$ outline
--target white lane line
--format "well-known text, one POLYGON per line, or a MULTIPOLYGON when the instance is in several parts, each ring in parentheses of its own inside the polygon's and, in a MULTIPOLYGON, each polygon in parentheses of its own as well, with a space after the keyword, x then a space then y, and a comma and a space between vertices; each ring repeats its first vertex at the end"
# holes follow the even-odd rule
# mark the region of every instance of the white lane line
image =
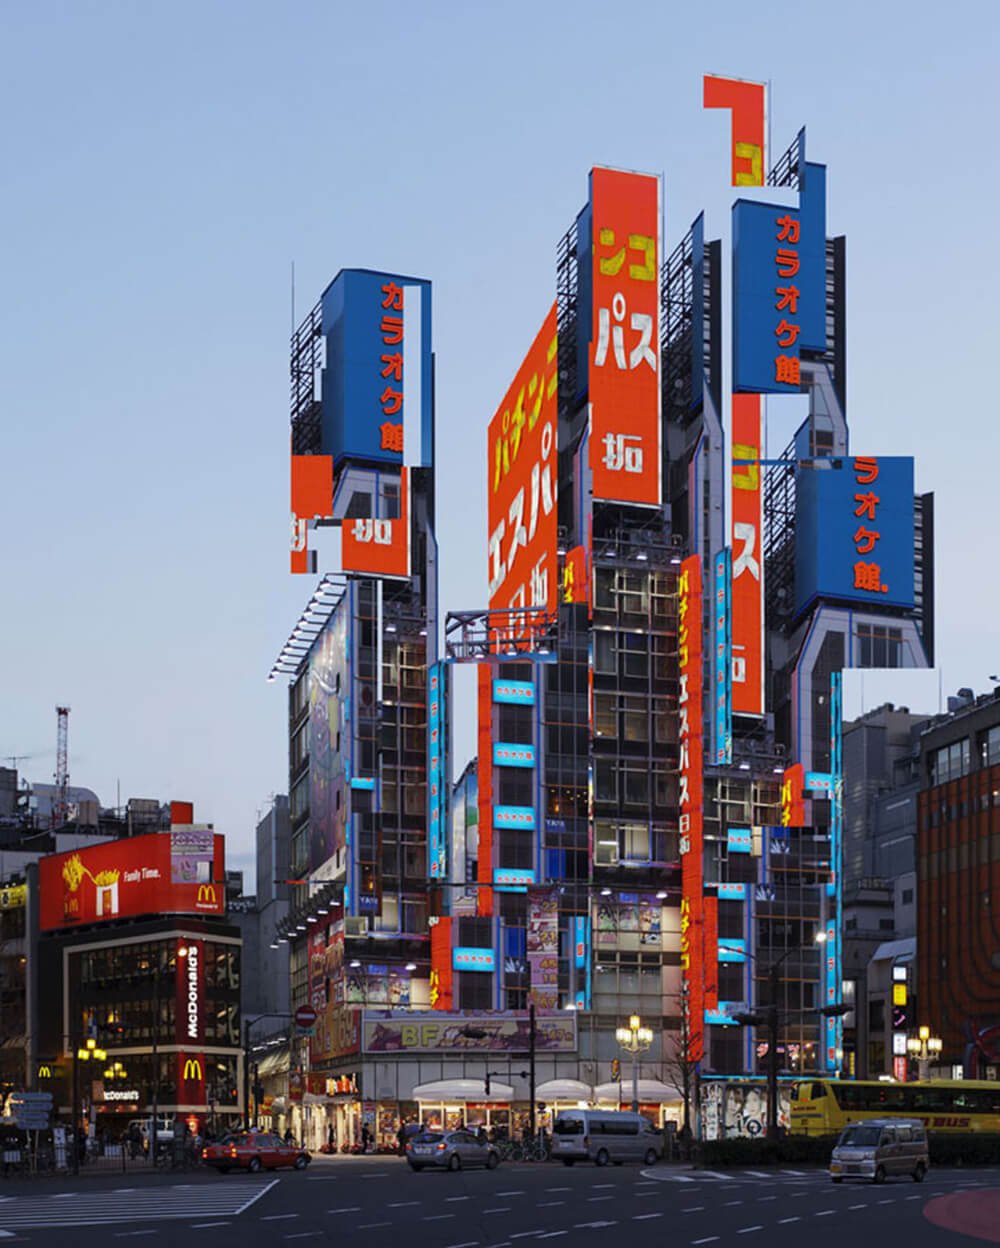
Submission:
POLYGON ((560 1201, 539 1202, 536 1207, 540 1208, 561 1206, 565 1205, 566 1201, 558 1200, 560 1201))
MULTIPOLYGON (((429 1221, 450 1219, 456 1216, 456 1215, 449 1213, 448 1214, 430 1215, 425 1216, 422 1220, 429 1221)), ((384 1224, 388 1226, 388 1223, 384 1224)))
POLYGON ((259 1200, 277 1184, 279 1180, 275 1178, 259 1189, 246 1201, 234 1211, 235 1215, 241 1214, 259 1200))
POLYGON ((787 1224, 797 1222, 801 1220, 801 1218, 797 1216, 785 1218, 783 1219, 779 1219, 779 1224, 787 1224))
POLYGON ((617 1225, 617 1221, 595 1221, 575 1224, 574 1229, 599 1229, 617 1225))
POLYGON ((192 1224, 192 1229, 205 1229, 228 1225, 232 1224, 228 1221, 216 1221, 196 1224, 192 1224))
POLYGON ((115 1233, 115 1237, 130 1237, 147 1235, 160 1233, 158 1229, 151 1229, 147 1230, 139 1230, 127 1232, 121 1232, 115 1233))
POLYGON ((705 1206, 696 1206, 683 1209, 681 1212, 687 1213, 689 1212, 704 1211, 705 1206))
MULTIPOLYGON (((510 1211, 511 1207, 507 1206, 508 1207, 496 1207, 482 1210, 482 1214, 492 1214, 510 1211)), ((448 1216, 454 1216, 453 1214, 448 1216)))
MULTIPOLYGON (((464 1195, 462 1196, 455 1196, 446 1198, 446 1203, 465 1201, 471 1198, 464 1195)), ((477 1243, 479 1241, 474 1241, 477 1243)))
POLYGON ((290 1234, 283 1236, 283 1239, 287 1240, 291 1240, 309 1237, 316 1237, 324 1233, 320 1231, 309 1231, 311 1232, 306 1232, 290 1234))
POLYGON ((587 1200, 592 1203, 595 1202, 612 1200, 615 1197, 609 1195, 607 1196, 601 1196, 591 1197, 587 1200))
POLYGON ((386 1207, 393 1208, 398 1208, 402 1207, 415 1206, 421 1203, 418 1201, 407 1201, 405 1202, 390 1202, 386 1207))
POLYGON ((601 1184, 595 1184, 593 1185, 595 1189, 604 1189, 611 1188, 616 1185, 612 1183, 603 1183, 601 1184))
POLYGON ((814 1214, 814 1216, 830 1216, 834 1214, 835 1210, 825 1210, 823 1211, 819 1211, 814 1214))
POLYGON ((698 1172, 700 1177, 707 1177, 727 1181, 731 1179, 731 1175, 715 1172, 708 1170, 702 1170, 698 1172))
POLYGON ((465 1241, 461 1243, 446 1246, 446 1248, 478 1248, 479 1240, 475 1241, 465 1241))
POLYGON ((389 1177, 387 1173, 376 1173, 372 1174, 366 1174, 359 1176, 363 1179, 377 1179, 385 1177, 389 1177))
POLYGON ((522 1238, 533 1237, 541 1233, 540 1229, 531 1230, 529 1231, 510 1234, 510 1240, 522 1238))
POLYGON ((565 1230, 558 1230, 538 1235, 537 1239, 545 1239, 563 1236, 569 1233, 565 1230))
POLYGON ((853 1210, 862 1209, 867 1207, 867 1203, 861 1203, 848 1206, 849 1210, 853 1210))
POLYGON ((774 1201, 778 1198, 774 1195, 757 1198, 759 1202, 774 1201))
POLYGON ((335 1214, 353 1212, 358 1212, 362 1208, 358 1206, 353 1206, 349 1207, 344 1207, 326 1210, 328 1214, 335 1214))
POLYGON ((798 1170, 784 1169, 779 1172, 787 1175, 791 1175, 799 1177, 808 1177, 807 1172, 798 1171, 798 1170))
MULTIPOLYGON (((50 1199, 62 1199, 75 1198, 79 1193, 59 1193, 50 1197, 50 1199)), ((7 1197, 6 1200, 13 1199, 12 1197, 7 1197)))
POLYGON ((297 1213, 282 1213, 284 1214, 264 1215, 259 1219, 262 1221, 277 1220, 283 1220, 296 1218, 301 1215, 297 1213))
POLYGON ((876 1202, 877 1204, 882 1205, 892 1203, 892 1198, 885 1198, 887 1199, 882 1199, 876 1202))
POLYGON ((691 1241, 693 1245, 699 1245, 714 1242, 718 1240, 720 1236, 710 1236, 691 1241))
POLYGON ((548 1192, 565 1192, 573 1190, 568 1186, 561 1186, 557 1187, 551 1187, 544 1189, 548 1192))
POLYGON ((374 1229, 392 1225, 391 1221, 384 1221, 380 1222, 377 1222, 365 1224, 359 1224, 358 1229, 374 1229))
POLYGON ((919 1200, 923 1198, 919 1195, 915 1195, 909 1196, 903 1198, 908 1201, 913 1200, 919 1200))
POLYGON ((133 1187, 113 1189, 112 1190, 114 1194, 135 1192, 137 1189, 133 1187))
POLYGON ((741 1200, 732 1200, 723 1203, 727 1207, 737 1206, 742 1204, 744 1202, 741 1200))
POLYGON ((503 1197, 519 1195, 525 1194, 523 1189, 517 1189, 515 1190, 501 1191, 497 1192, 497 1195, 503 1197))
POLYGON ((662 1217, 663 1213, 658 1212, 638 1215, 633 1215, 632 1220, 645 1220, 662 1217))
POLYGON ((753 1170, 747 1170, 742 1173, 750 1175, 754 1177, 763 1178, 767 1178, 772 1177, 764 1172, 753 1170))
POLYGON ((754 1232, 763 1229, 761 1224, 755 1225, 737 1229, 737 1234, 741 1234, 754 1232))

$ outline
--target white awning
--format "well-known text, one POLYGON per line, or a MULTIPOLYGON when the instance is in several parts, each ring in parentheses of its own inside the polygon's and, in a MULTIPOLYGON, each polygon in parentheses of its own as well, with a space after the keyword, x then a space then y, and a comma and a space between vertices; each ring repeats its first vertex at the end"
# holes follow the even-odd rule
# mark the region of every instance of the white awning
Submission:
MULTIPOLYGON (((637 1085, 637 1098, 640 1103, 660 1103, 683 1100, 681 1093, 658 1080, 646 1079, 639 1079, 637 1085)), ((612 1103, 617 1105, 620 1101, 623 1106, 630 1106, 632 1098, 632 1081, 626 1077, 621 1083, 615 1082, 604 1083, 594 1088, 594 1099, 599 1103, 612 1103)))
POLYGON ((591 1102, 593 1095, 593 1089, 590 1085, 578 1080, 568 1079, 553 1079, 536 1086, 536 1099, 547 1102, 591 1102))
POLYGON ((414 1087, 412 1098, 418 1101, 462 1103, 467 1102, 512 1101, 514 1090, 512 1086, 492 1080, 490 1095, 486 1094, 484 1081, 475 1079, 452 1079, 431 1082, 414 1087))

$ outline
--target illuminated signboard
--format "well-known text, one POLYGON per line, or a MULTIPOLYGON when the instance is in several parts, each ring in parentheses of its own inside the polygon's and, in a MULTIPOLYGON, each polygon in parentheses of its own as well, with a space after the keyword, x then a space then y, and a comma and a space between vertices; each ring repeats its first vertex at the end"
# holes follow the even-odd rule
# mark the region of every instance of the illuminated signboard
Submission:
POLYGON ((703 107, 729 109, 732 115, 731 131, 732 186, 764 186, 766 177, 767 93, 766 84, 744 80, 705 75, 703 79, 703 107))
POLYGON ((583 544, 568 550, 564 562, 562 585, 562 602, 569 604, 587 604, 589 600, 589 586, 587 550, 583 544))
POLYGON ((833 783, 832 776, 828 773, 822 773, 809 771, 804 774, 804 789, 811 797, 824 798, 832 797, 833 783))
POLYGON ((718 883, 718 896, 720 900, 745 900, 746 896, 746 885, 742 883, 718 883))
POLYGON ((732 853, 752 853, 752 834, 750 828, 728 828, 727 833, 727 852, 732 853))
POLYGON ((427 733, 429 872, 430 878, 444 878, 447 874, 446 818, 445 811, 444 708, 444 664, 438 663, 429 668, 427 679, 428 692, 427 733))
MULTIPOLYGON (((417 1013, 387 1018, 382 1011, 365 1012, 362 1029, 363 1047, 368 1053, 441 1053, 466 1054, 470 1052, 524 1054, 529 1046, 529 1012, 498 1011, 431 1014, 417 1013)), ((535 1018, 535 1049, 547 1052, 575 1052, 577 1045, 576 1017, 573 1011, 561 1011, 554 1016, 535 1018)))
POLYGON ((805 825, 805 810, 803 798, 805 772, 802 763, 797 763, 784 770, 783 776, 781 800, 782 804, 782 825, 786 827, 801 827, 805 825))
POLYGON ((394 518, 360 517, 344 520, 342 526, 342 565, 344 572, 405 579, 410 573, 411 536, 408 469, 401 468, 398 515, 394 518))
POLYGON ((308 551, 308 528, 310 522, 332 516, 333 502, 333 456, 313 455, 291 455, 291 504, 292 518, 290 568, 291 573, 308 573, 316 571, 316 552, 308 551))
POLYGON ((493 672, 490 665, 484 663, 477 666, 477 738, 478 748, 477 771, 478 831, 477 866, 477 881, 481 886, 477 892, 477 913, 482 916, 492 915, 493 909, 492 875, 493 867, 493 760, 492 725, 493 710, 492 693, 493 672))
MULTIPOLYGON (((554 616, 558 603, 557 472, 557 317, 554 303, 488 428, 488 592, 490 609, 535 609, 554 616)), ((520 630, 515 622, 511 630, 516 637, 520 630)))
POLYGON ((451 1010, 453 1003, 453 978, 451 954, 451 935, 453 919, 450 915, 430 918, 430 936, 431 970, 429 984, 429 998, 432 1008, 436 1010, 451 1010))
POLYGON ((492 751, 492 758, 494 765, 532 768, 535 763, 535 752, 533 746, 507 743, 494 743, 492 751))
POLYGON ((659 358, 660 276, 660 185, 657 177, 595 167, 591 172, 592 256, 592 335, 589 357, 590 453, 594 499, 657 506, 661 503, 661 392, 659 358))
POLYGON ((800 338, 805 312, 823 301, 826 293, 813 268, 802 269, 801 224, 799 209, 738 199, 732 210, 733 266, 733 389, 739 392, 766 393, 797 393, 800 389, 800 338))
POLYGON ((223 915, 225 908, 224 841, 221 834, 213 834, 213 857, 203 861, 197 878, 176 882, 172 876, 171 833, 154 833, 43 857, 39 862, 40 929, 53 930, 147 914, 176 913, 223 915))
POLYGON ((177 951, 176 1001, 176 1032, 178 1045, 199 1046, 203 1043, 205 1036, 203 1013, 203 994, 204 974, 202 941, 190 940, 180 944, 177 951))
POLYGON ((717 765, 726 765, 732 762, 732 654, 730 588, 731 578, 731 563, 730 552, 728 548, 716 554, 713 605, 714 635, 714 760, 717 765))
POLYGON ((745 940, 732 938, 719 938, 718 951, 718 958, 719 962, 744 963, 747 959, 747 945, 745 940))
POLYGON ((493 971, 495 964, 494 950, 487 948, 457 947, 453 951, 453 968, 459 970, 488 972, 493 971))
MULTIPOLYGON (((842 924, 842 888, 839 866, 842 855, 843 827, 843 797, 842 722, 843 700, 842 671, 834 670, 830 676, 831 752, 831 774, 833 783, 830 830, 831 880, 834 895, 833 912, 827 924, 827 939, 825 949, 827 961, 826 1003, 831 1005, 840 1003, 842 978, 842 950, 840 940, 842 924)), ((825 1020, 826 1041, 824 1053, 827 1069, 839 1073, 842 1064, 843 1042, 843 1018, 834 1016, 825 1020)))
POLYGON ((880 606, 912 607, 914 599, 913 552, 914 548, 913 459, 908 457, 850 457, 839 461, 841 468, 802 470, 796 475, 795 588, 796 612, 805 609, 816 597, 832 597, 880 606))
POLYGON ((763 561, 762 544, 763 520, 760 464, 762 441, 761 398, 755 395, 733 395, 732 400, 732 585, 731 589, 732 707, 737 714, 764 714, 763 601, 763 561))
POLYGON ((695 554, 682 561, 678 590, 679 714, 678 734, 680 757, 679 825, 682 886, 681 919, 681 963, 684 987, 684 1005, 689 1021, 689 1048, 693 1060, 701 1060, 703 1047, 704 983, 703 847, 702 638, 702 580, 700 559, 695 554))
POLYGON ((493 700, 498 703, 518 705, 535 705, 535 688, 532 682, 498 679, 493 681, 493 700))
POLYGON ((535 883, 535 874, 534 869, 498 868, 494 870, 494 886, 502 891, 513 892, 527 892, 527 886, 535 883))
POLYGON ((177 1099, 181 1104, 200 1106, 205 1105, 205 1076, 206 1056, 201 1052, 183 1051, 175 1055, 177 1066, 177 1099))
POLYGON ((500 805, 494 808, 493 821, 495 827, 533 829, 537 826, 533 807, 509 806, 500 805))

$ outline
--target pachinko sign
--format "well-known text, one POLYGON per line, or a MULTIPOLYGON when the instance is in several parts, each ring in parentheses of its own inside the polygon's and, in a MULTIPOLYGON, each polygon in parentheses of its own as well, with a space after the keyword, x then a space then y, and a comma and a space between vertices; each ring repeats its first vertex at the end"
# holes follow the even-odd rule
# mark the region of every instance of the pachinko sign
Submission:
POLYGON ((590 451, 594 499, 657 506, 661 503, 661 390, 659 360, 660 331, 659 262, 660 185, 658 177, 595 167, 591 172, 592 284, 592 338, 589 361, 590 451))
POLYGON ((762 434, 760 395, 734 394, 732 398, 732 565, 731 578, 732 708, 735 713, 760 715, 764 713, 763 608, 763 586, 761 460, 762 434))
POLYGON ((492 420, 488 432, 488 543, 489 609, 527 613, 521 624, 516 614, 511 618, 510 635, 520 636, 528 619, 539 621, 556 613, 559 587, 557 523, 557 311, 554 303, 492 420))
POLYGON ((767 88, 765 83, 706 75, 703 79, 703 108, 729 109, 732 115, 731 134, 731 186, 764 186, 766 173, 767 88))
POLYGON ((702 708, 703 656, 702 631, 702 575, 700 558, 694 554, 682 562, 678 588, 679 720, 680 817, 679 822, 682 889, 681 916, 681 960, 690 1060, 699 1061, 703 1052, 705 995, 704 984, 703 842, 703 731, 702 708))

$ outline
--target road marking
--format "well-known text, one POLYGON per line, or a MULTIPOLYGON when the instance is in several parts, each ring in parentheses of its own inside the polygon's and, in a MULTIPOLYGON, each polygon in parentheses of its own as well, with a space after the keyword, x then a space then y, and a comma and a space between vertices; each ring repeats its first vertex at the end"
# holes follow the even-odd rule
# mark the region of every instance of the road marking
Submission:
POLYGON ((544 1189, 549 1192, 563 1192, 570 1191, 573 1189, 567 1186, 561 1186, 557 1187, 552 1187, 544 1189))
POLYGON ((847 1207, 851 1210, 863 1209, 867 1207, 867 1203, 861 1203, 847 1207))
POLYGON ((205 1229, 228 1225, 232 1224, 228 1221, 216 1221, 214 1222, 209 1222, 196 1224, 192 1224, 191 1229, 205 1229))
POLYGON ((639 1215, 633 1215, 632 1220, 645 1220, 662 1217, 663 1213, 658 1212, 639 1215))
POLYGON ((814 1216, 829 1216, 834 1214, 835 1210, 825 1210, 823 1211, 819 1211, 814 1214, 814 1216))
POLYGON ((327 1214, 334 1214, 360 1211, 361 1207, 357 1206, 350 1207, 345 1207, 327 1210, 327 1214))
POLYGON ((710 1236, 691 1241, 693 1245, 699 1245, 714 1242, 718 1240, 720 1236, 710 1236))
MULTIPOLYGON (((133 1187, 126 1188, 112 1189, 113 1193, 131 1193, 137 1190, 133 1187)), ((179 1185, 171 1185, 176 1187, 179 1185)))
POLYGON ((741 1200, 732 1200, 723 1203, 726 1207, 730 1207, 740 1205, 744 1202, 741 1200))
POLYGON ((518 1190, 501 1191, 496 1194, 503 1197, 525 1194, 523 1189, 516 1189, 518 1190))
POLYGON ((462 1243, 446 1246, 446 1248, 478 1248, 479 1241, 465 1241, 462 1243))
MULTIPOLYGON (((443 1220, 452 1218, 457 1215, 450 1214, 428 1215, 422 1219, 428 1221, 439 1220, 443 1220)), ((383 1224, 388 1226, 388 1223, 383 1224)))
POLYGON ((754 1177, 763 1178, 768 1178, 772 1176, 763 1172, 758 1171, 754 1170, 747 1170, 743 1172, 754 1177))
POLYGON ((736 1233, 740 1234, 749 1233, 763 1229, 762 1225, 758 1224, 751 1226, 737 1229, 736 1233))
POLYGON ((708 1177, 716 1179, 728 1181, 731 1177, 730 1175, 708 1170, 702 1170, 698 1172, 700 1177, 708 1177))
POLYGON ((387 1172, 378 1172, 380 1173, 366 1174, 359 1176, 363 1179, 376 1179, 385 1177, 389 1177, 387 1172))
MULTIPOLYGON (((462 1195, 464 1196, 455 1196, 446 1198, 446 1203, 449 1203, 463 1201, 470 1199, 470 1197, 462 1195)), ((479 1241, 474 1241, 477 1243, 479 1241)))
POLYGON ((876 1202, 877 1204, 882 1205, 892 1203, 892 1198, 885 1198, 887 1199, 882 1199, 876 1202))
POLYGON ((365 1224, 359 1224, 358 1229, 370 1229, 379 1228, 392 1225, 391 1221, 383 1221, 381 1222, 377 1222, 365 1224))
POLYGON ((762 1197, 757 1198, 759 1202, 773 1201, 777 1199, 777 1197, 773 1195, 762 1197))
POLYGON ((539 1202, 536 1207, 540 1208, 562 1206, 567 1202, 561 1200, 559 1201, 539 1202))
POLYGON ((395 1208, 419 1205, 420 1201, 408 1201, 406 1202, 391 1202, 386 1206, 390 1208, 395 1208))
POLYGON ((798 1170, 784 1169, 779 1172, 787 1175, 791 1175, 799 1177, 808 1177, 807 1172, 798 1171, 798 1170))
MULTIPOLYGON (((483 1214, 491 1214, 510 1211, 511 1207, 496 1207, 482 1210, 483 1214)), ((453 1214, 448 1216, 454 1216, 453 1214)))
POLYGON ((575 1224, 574 1229, 599 1229, 617 1225, 617 1221, 595 1221, 578 1224, 575 1224))
POLYGON ((147 1235, 159 1233, 159 1228, 154 1229, 138 1230, 127 1232, 121 1232, 115 1233, 115 1237, 130 1237, 147 1235))
POLYGON ((797 1222, 801 1220, 801 1218, 797 1216, 785 1218, 783 1219, 779 1219, 779 1224, 787 1224, 797 1222))
POLYGON ((908 1201, 913 1200, 919 1200, 923 1198, 919 1195, 914 1195, 903 1198, 908 1201))
POLYGON ((280 1181, 275 1178, 254 1194, 245 1202, 234 1211, 236 1215, 241 1214, 260 1199, 280 1181))
POLYGON ((563 1230, 558 1230, 538 1235, 537 1239, 545 1239, 567 1235, 569 1231, 563 1230))
POLYGON ((313 1231, 309 1232, 297 1233, 283 1236, 284 1240, 290 1240, 309 1237, 315 1237, 320 1235, 324 1232, 318 1231, 313 1231))
POLYGON ((514 1233, 509 1236, 511 1240, 520 1238, 533 1237, 539 1234, 540 1232, 538 1229, 524 1232, 514 1233))
POLYGON ((614 1199, 614 1197, 609 1195, 610 1196, 604 1196, 592 1197, 588 1198, 589 1202, 605 1201, 614 1199))
POLYGON ((612 1183, 603 1183, 601 1184, 595 1184, 593 1185, 595 1189, 602 1189, 611 1188, 616 1185, 612 1183))
POLYGON ((705 1207, 703 1206, 697 1206, 693 1207, 689 1207, 680 1211, 685 1213, 690 1212, 703 1211, 705 1207))
POLYGON ((259 1219, 263 1221, 270 1220, 282 1220, 300 1217, 299 1213, 282 1213, 284 1214, 264 1215, 259 1219))

